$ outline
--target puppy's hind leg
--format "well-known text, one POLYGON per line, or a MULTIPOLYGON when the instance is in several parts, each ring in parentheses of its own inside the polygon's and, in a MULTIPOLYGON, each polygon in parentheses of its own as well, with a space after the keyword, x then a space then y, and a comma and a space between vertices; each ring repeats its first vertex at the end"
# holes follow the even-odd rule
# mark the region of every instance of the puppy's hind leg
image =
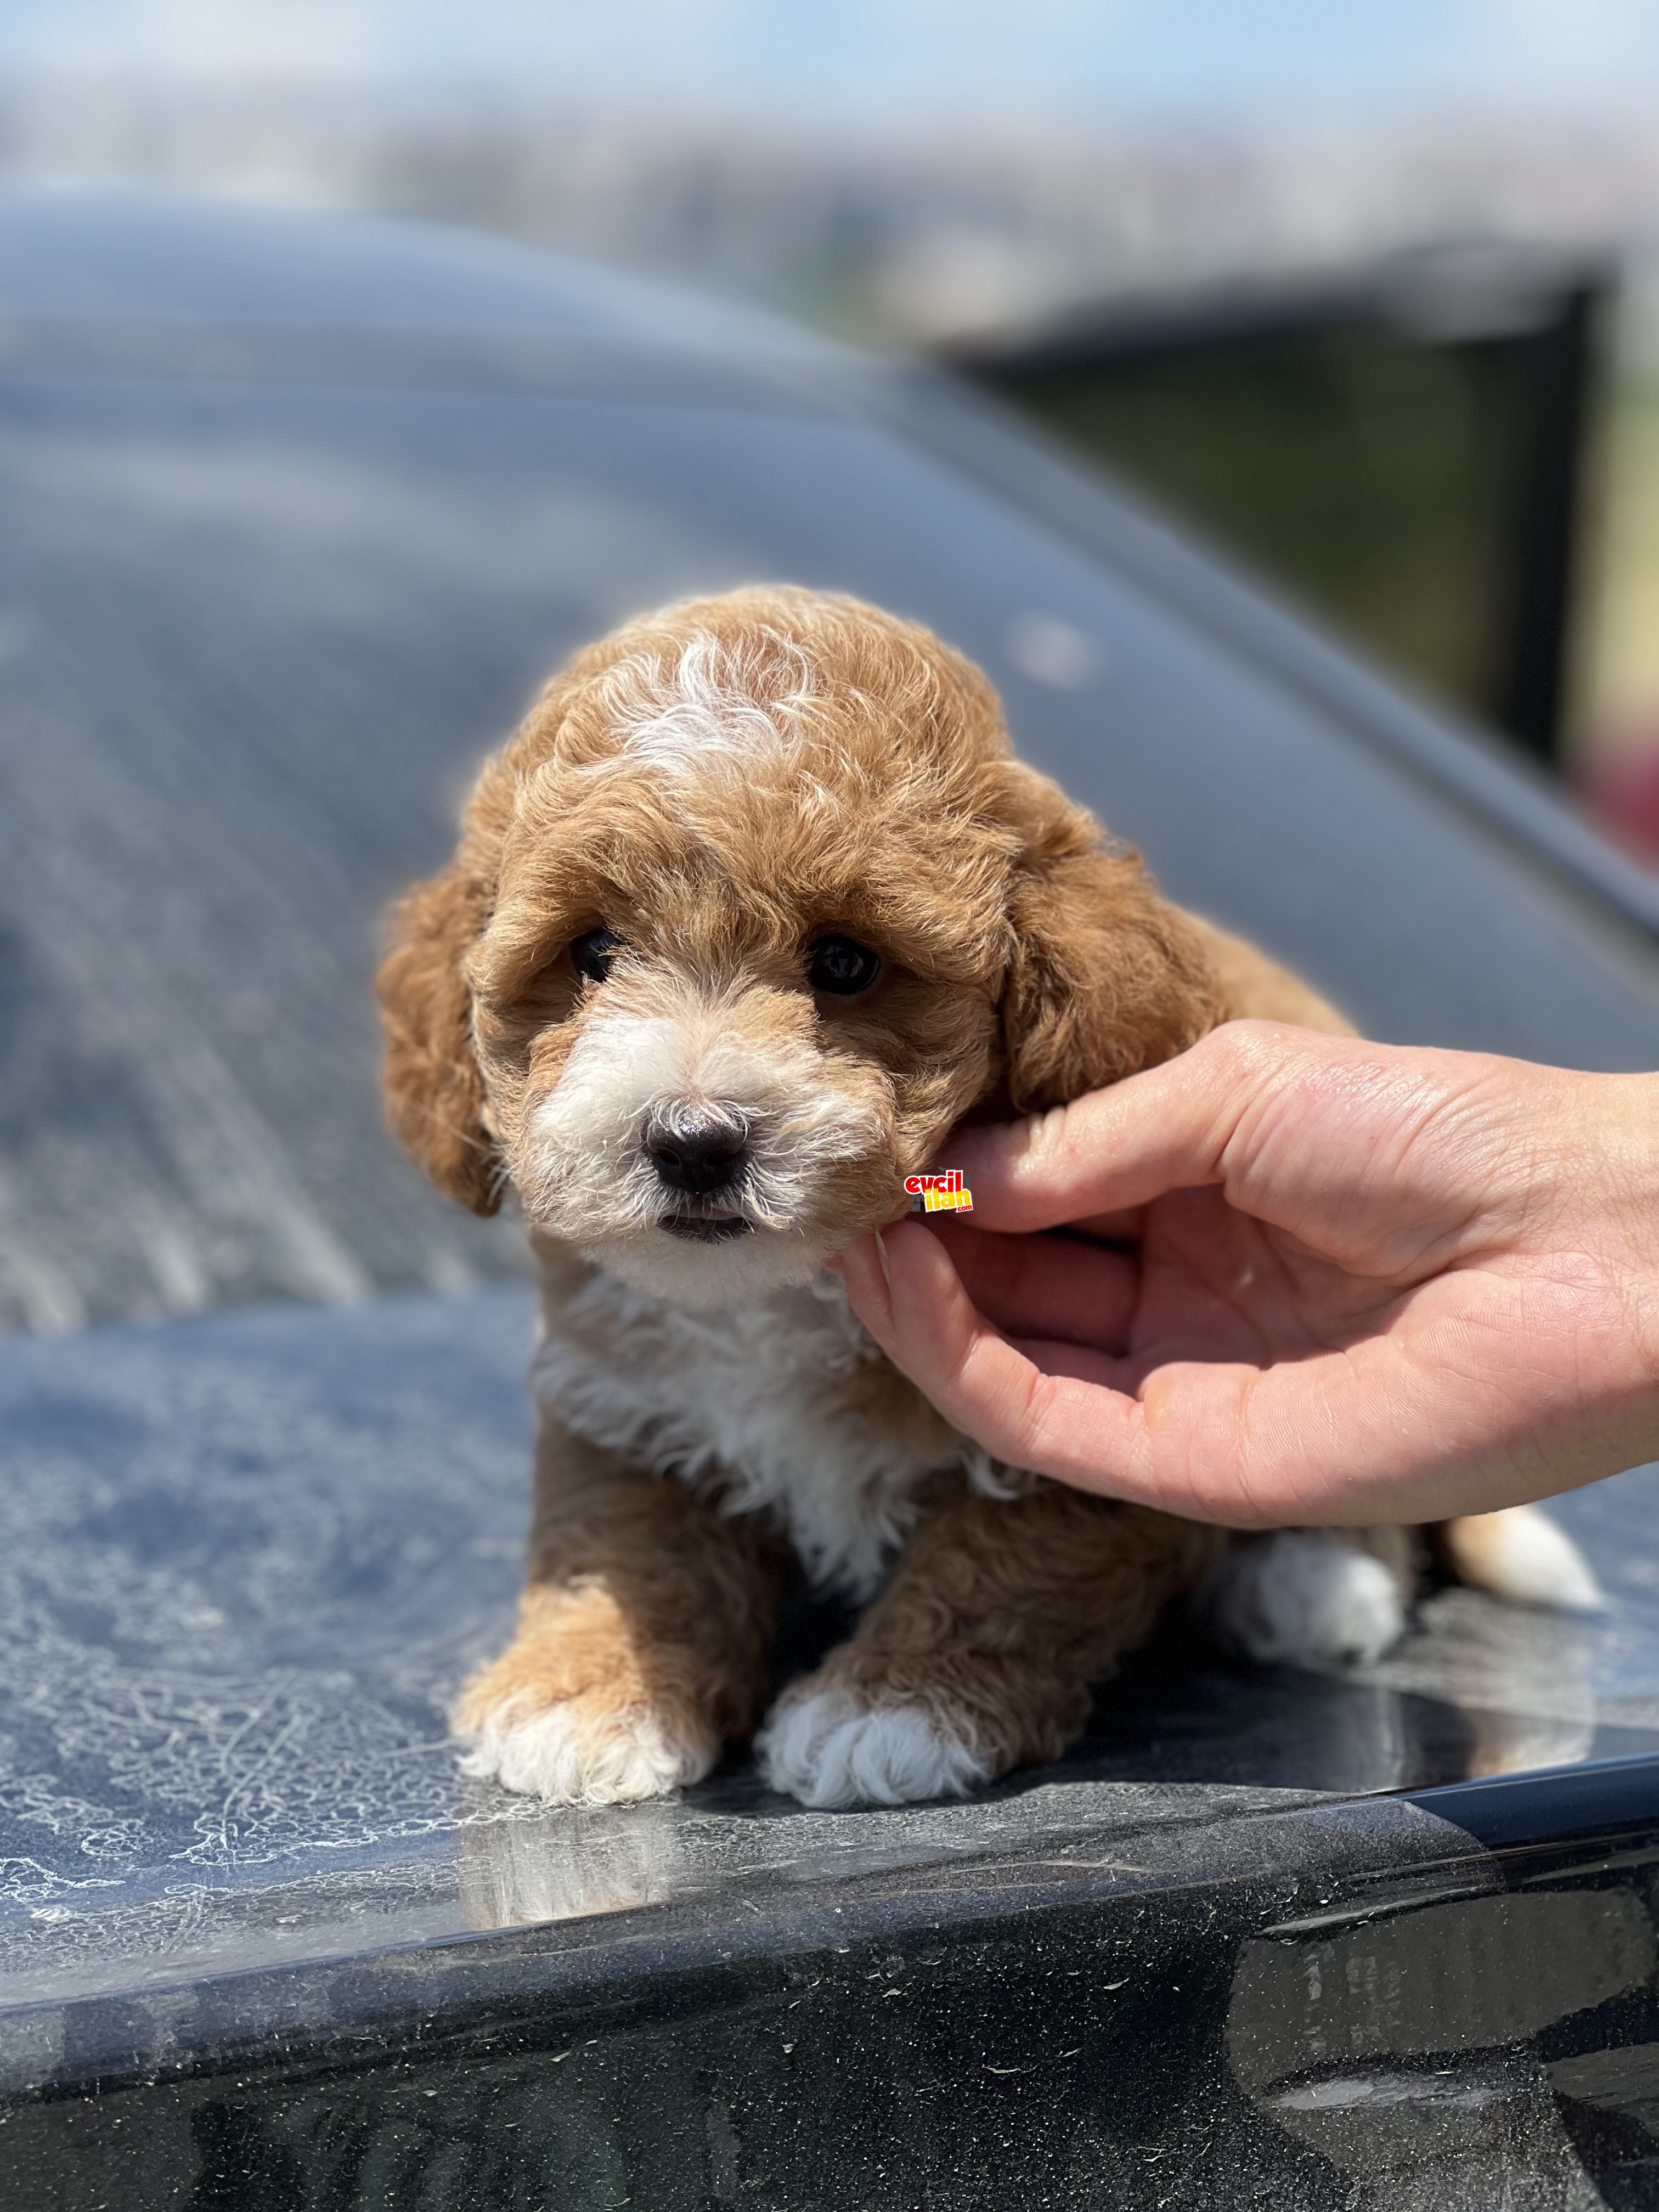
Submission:
POLYGON ((1217 1531, 1047 1484, 1006 1502, 969 1494, 957 1483, 925 1514, 897 1561, 888 1585, 849 1640, 777 1701, 756 1744, 763 1771, 773 1787, 813 1806, 895 1803, 960 1795, 1017 1765, 1058 1757, 1087 1718, 1089 1683, 1149 1633, 1164 1602, 1200 1578, 1224 1540, 1217 1531))
POLYGON ((752 1520, 726 1516, 675 1479, 639 1468, 547 1424, 538 1439, 536 1512, 529 1574, 513 1643, 465 1686, 451 1716, 453 1730, 469 1747, 467 1771, 554 1802, 594 1805, 659 1796, 707 1774, 728 1737, 747 1735, 761 1707, 783 1562, 775 1539, 752 1520))
POLYGON ((1334 1529, 1294 1528, 1234 1541, 1194 1593, 1194 1608, 1204 1626, 1223 1645, 1264 1665, 1284 1665, 1317 1671, 1333 1666, 1370 1663, 1382 1656, 1403 1634, 1416 1585, 1419 1544, 1414 1531, 1404 1528, 1334 1529))
POLYGON ((1601 1611, 1606 1601, 1592 1571, 1572 1540, 1538 1508, 1527 1506, 1448 1522, 1425 1532, 1407 1528, 1285 1530, 1236 1543, 1218 1563, 1194 1595, 1194 1610, 1218 1641, 1259 1662, 1319 1669, 1338 1665, 1370 1663, 1382 1656, 1405 1632, 1423 1537, 1456 1580, 1515 1604, 1580 1614, 1601 1611))

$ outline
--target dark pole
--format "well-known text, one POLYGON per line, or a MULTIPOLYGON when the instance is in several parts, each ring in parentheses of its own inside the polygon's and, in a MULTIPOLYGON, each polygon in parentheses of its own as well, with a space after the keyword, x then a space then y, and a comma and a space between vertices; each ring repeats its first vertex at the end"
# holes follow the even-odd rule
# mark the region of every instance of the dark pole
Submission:
POLYGON ((1519 421, 1510 524, 1514 555, 1498 658, 1498 720, 1522 747, 1550 768, 1558 767, 1567 702, 1576 585, 1579 581, 1583 495, 1607 293, 1604 279, 1583 278, 1561 292, 1555 313, 1543 327, 1510 345, 1517 384, 1519 421))

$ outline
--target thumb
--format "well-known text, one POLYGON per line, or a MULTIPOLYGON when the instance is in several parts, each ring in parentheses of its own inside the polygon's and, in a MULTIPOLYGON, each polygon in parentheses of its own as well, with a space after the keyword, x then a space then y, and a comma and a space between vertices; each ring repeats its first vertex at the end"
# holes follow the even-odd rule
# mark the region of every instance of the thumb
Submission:
POLYGON ((973 1195, 973 1225, 1008 1231, 1030 1231, 1141 1206, 1170 1191, 1221 1182, 1227 1148, 1245 1115, 1268 1093, 1294 1080, 1324 1049, 1343 1050, 1351 1042, 1277 1024, 1242 1022, 1224 1024, 1176 1058, 1018 1124, 962 1128, 949 1139, 947 1165, 959 1169, 973 1195))

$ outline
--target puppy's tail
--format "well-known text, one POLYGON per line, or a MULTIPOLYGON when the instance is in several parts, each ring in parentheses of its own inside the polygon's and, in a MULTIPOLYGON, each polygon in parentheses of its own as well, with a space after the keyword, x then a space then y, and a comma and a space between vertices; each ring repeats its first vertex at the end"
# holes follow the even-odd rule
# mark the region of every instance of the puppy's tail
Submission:
POLYGON ((1547 1515, 1534 1506, 1519 1506, 1476 1516, 1465 1516, 1439 1524, 1433 1533, 1436 1548, 1457 1580, 1510 1602, 1569 1613, 1589 1613, 1605 1611, 1607 1601, 1589 1565, 1574 1542, 1547 1515))

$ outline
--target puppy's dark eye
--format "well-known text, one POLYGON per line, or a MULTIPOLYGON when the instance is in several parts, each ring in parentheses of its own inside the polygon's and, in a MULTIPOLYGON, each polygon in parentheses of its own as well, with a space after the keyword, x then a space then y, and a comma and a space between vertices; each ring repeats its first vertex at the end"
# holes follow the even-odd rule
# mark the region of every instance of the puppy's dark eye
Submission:
POLYGON ((596 982, 603 981, 609 975, 615 955, 621 947, 622 939, 607 929, 600 928, 587 933, 574 940, 569 948, 571 959, 579 975, 596 982))
POLYGON ((830 936, 819 940, 810 949, 807 958, 807 976, 814 988, 827 994, 849 996, 864 992, 875 983, 882 966, 877 953, 848 937, 830 936))

